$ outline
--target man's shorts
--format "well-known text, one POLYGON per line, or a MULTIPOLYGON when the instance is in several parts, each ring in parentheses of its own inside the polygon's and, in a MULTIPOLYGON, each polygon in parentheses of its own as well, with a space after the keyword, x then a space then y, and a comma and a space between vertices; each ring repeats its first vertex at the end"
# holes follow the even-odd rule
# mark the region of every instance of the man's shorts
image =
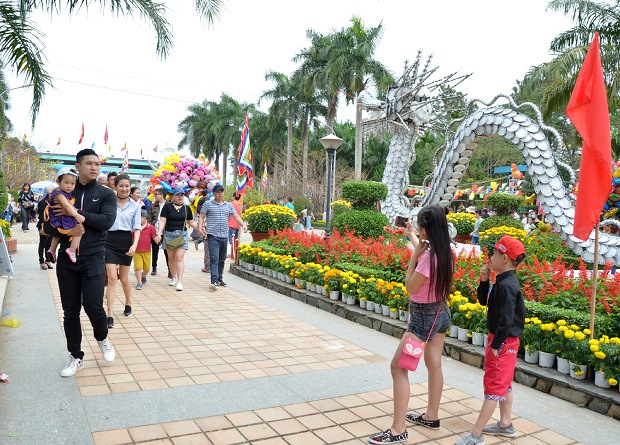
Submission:
POLYGON ((514 372, 516 365, 517 354, 519 347, 520 341, 518 337, 508 337, 505 341, 500 350, 498 355, 495 357, 491 351, 491 345, 493 338, 493 334, 489 334, 487 347, 485 352, 484 365, 484 376, 483 380, 484 390, 484 395, 486 399, 502 401, 506 400, 507 393, 512 391, 512 382, 514 378, 514 372))
POLYGON ((133 262, 134 260, 134 270, 143 270, 147 271, 150 269, 151 261, 151 252, 135 252, 133 262))

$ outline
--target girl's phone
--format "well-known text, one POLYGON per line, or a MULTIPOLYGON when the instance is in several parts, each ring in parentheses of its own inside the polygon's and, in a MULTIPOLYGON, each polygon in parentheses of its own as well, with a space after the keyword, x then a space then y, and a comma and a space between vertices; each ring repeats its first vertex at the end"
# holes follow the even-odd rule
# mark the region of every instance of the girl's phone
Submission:
POLYGON ((406 227, 406 223, 408 222, 408 218, 398 215, 400 216, 396 216, 395 221, 395 226, 398 227, 406 227))

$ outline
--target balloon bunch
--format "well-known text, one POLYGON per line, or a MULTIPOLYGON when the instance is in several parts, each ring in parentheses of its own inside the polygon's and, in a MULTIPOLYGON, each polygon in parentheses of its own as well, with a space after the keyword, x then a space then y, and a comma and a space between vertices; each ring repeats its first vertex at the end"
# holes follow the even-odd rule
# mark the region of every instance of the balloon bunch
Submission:
POLYGON ((603 208, 604 211, 608 211, 615 207, 616 208, 620 209, 620 162, 612 162, 612 185, 609 196, 603 208))

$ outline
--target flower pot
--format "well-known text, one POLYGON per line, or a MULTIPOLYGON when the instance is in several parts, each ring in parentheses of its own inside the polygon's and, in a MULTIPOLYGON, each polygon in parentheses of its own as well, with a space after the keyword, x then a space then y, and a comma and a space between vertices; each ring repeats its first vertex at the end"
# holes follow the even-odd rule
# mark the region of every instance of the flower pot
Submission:
POLYGON ((374 310, 376 314, 381 314, 382 312, 382 305, 375 303, 374 310))
POLYGON ((274 271, 270 269, 267 269, 267 276, 269 277, 273 277, 274 271))
POLYGON ((365 299, 361 299, 359 300, 360 302, 360 307, 361 309, 365 309, 366 308, 367 300, 365 299))
POLYGON ((253 241, 259 241, 264 240, 269 238, 269 233, 259 232, 250 232, 250 233, 252 237, 253 241))
POLYGON ((264 268, 262 267, 264 266, 255 265, 255 270, 260 273, 263 273, 264 268))
POLYGON ((570 377, 571 377, 578 380, 583 380, 586 378, 587 366, 588 365, 576 365, 571 362, 569 362, 570 372, 570 377), (578 367, 581 371, 579 375, 577 375, 575 370, 573 368, 578 367))
POLYGON ((469 342, 470 339, 468 335, 471 331, 469 329, 459 328, 458 331, 458 340, 465 342, 469 342))
POLYGON ((448 333, 448 336, 452 338, 458 338, 459 327, 454 325, 450 325, 448 333))
POLYGON ((483 337, 483 346, 486 348, 488 344, 488 334, 484 334, 483 337))
POLYGON ((349 305, 355 305, 356 301, 355 297, 351 295, 350 294, 347 298, 346 304, 349 305))
POLYGON ((564 374, 569 374, 570 370, 570 366, 568 360, 565 359, 560 357, 557 357, 557 369, 559 373, 564 374))
POLYGON ((374 312, 375 307, 375 303, 372 301, 366 301, 366 309, 369 311, 374 312))
POLYGON ((243 260, 239 260, 239 265, 244 268, 245 268, 245 262, 243 260))
POLYGON ((478 346, 483 346, 484 344, 484 334, 477 332, 473 332, 472 335, 472 344, 478 346))
POLYGON ((320 287, 320 289, 322 296, 326 296, 327 294, 327 292, 325 288, 324 287, 320 287))
POLYGON ((408 312, 405 310, 400 310, 399 313, 399 317, 400 321, 407 322, 408 320, 408 312))
POLYGON ((595 374, 594 382, 596 386, 607 389, 611 387, 611 385, 609 384, 604 372, 598 371, 596 371, 595 374))
POLYGON ((17 250, 17 239, 13 238, 9 239, 6 239, 5 242, 6 247, 8 252, 11 253, 15 253, 17 250))
POLYGON ((315 293, 317 293, 319 295, 323 295, 323 291, 324 291, 323 287, 317 284, 316 286, 315 284, 315 293))
POLYGON ((382 314, 385 316, 389 316, 390 312, 390 310, 389 306, 385 305, 381 305, 382 314))
POLYGON ((347 294, 346 294, 343 292, 341 292, 341 301, 346 303, 347 299, 347 294))
POLYGON ((457 235, 454 237, 454 241, 458 243, 467 244, 471 244, 471 235, 457 235))
POLYGON ((308 290, 311 292, 315 292, 316 288, 316 285, 312 284, 313 285, 310 285, 308 290))
POLYGON ((268 267, 263 267, 263 274, 267 276, 269 276, 270 269, 266 268, 268 267))
POLYGON ((285 281, 287 284, 291 284, 292 282, 292 280, 290 276, 285 276, 285 281))
POLYGON ((307 282, 306 282, 305 286, 306 290, 310 290, 311 288, 311 283, 307 282))
POLYGON ((525 352, 525 354, 524 359, 526 363, 529 363, 538 364, 539 358, 539 351, 535 351, 530 353, 526 347, 525 352))
POLYGON ((330 291, 330 300, 338 300, 340 297, 340 291, 330 291))
POLYGON ((393 319, 398 319, 399 316, 398 311, 397 309, 393 308, 391 308, 390 311, 390 317, 393 319))
POLYGON ((295 285, 299 285, 301 283, 301 279, 297 278, 295 278, 294 281, 295 285))
POLYGON ((555 362, 555 354, 541 351, 539 351, 539 356, 538 365, 545 368, 551 368, 554 366, 555 362))

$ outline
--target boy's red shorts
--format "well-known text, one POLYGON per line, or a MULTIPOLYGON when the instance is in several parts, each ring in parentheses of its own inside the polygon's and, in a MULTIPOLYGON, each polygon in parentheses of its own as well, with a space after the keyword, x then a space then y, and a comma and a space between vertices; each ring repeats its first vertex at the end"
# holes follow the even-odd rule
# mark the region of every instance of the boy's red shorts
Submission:
POLYGON ((507 393, 512 391, 512 382, 514 378, 514 372, 516 365, 517 354, 520 342, 518 337, 508 337, 505 341, 497 357, 491 351, 491 345, 494 335, 489 333, 487 347, 485 352, 484 367, 485 372, 483 381, 484 389, 484 395, 486 399, 497 400, 501 401, 506 400, 507 393))

